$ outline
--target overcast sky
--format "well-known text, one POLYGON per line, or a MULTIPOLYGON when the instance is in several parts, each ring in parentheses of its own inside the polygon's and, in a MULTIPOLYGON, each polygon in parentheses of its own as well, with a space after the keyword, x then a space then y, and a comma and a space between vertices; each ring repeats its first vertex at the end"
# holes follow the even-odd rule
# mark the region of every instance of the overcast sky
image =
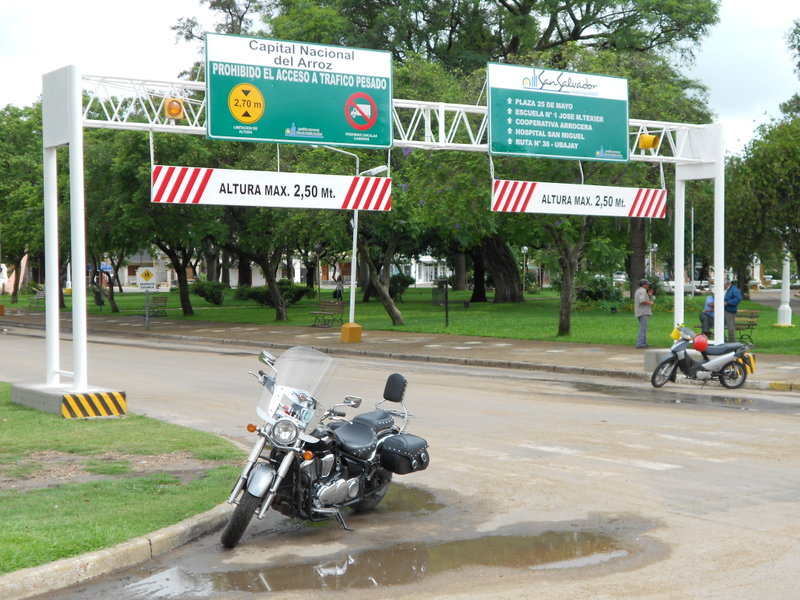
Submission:
MULTIPOLYGON (((181 17, 195 16, 207 27, 213 23, 212 14, 196 0, 40 0, 32 4, 15 0, 0 0, 0 108, 10 104, 25 106, 32 104, 41 93, 41 78, 44 73, 72 64, 77 65, 83 74, 171 80, 199 58, 196 45, 177 41, 170 28, 181 17)), ((702 46, 696 65, 688 74, 709 86, 711 108, 725 127, 726 149, 737 153, 751 137, 755 126, 779 115, 778 105, 800 91, 800 80, 794 73, 785 38, 793 20, 800 18, 800 0, 723 0, 720 22, 702 46)))

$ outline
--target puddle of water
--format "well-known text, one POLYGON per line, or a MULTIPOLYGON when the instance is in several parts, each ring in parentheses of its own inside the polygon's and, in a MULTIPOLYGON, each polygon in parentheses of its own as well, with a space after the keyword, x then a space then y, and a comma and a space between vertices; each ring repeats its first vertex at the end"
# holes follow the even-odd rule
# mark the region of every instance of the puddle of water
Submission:
POLYGON ((753 412, 765 412, 795 414, 800 406, 795 403, 774 402, 767 399, 738 396, 736 390, 731 390, 728 395, 699 395, 690 391, 683 391, 672 389, 651 389, 648 383, 646 391, 639 387, 606 386, 594 384, 572 383, 572 387, 579 391, 588 391, 614 397, 620 400, 632 400, 648 402, 659 404, 682 404, 714 406, 753 412))
POLYGON ((629 555, 620 542, 606 534, 587 531, 551 531, 539 535, 523 536, 490 536, 474 539, 428 544, 398 544, 391 547, 344 554, 318 561, 240 571, 201 573, 191 573, 181 568, 173 567, 126 586, 127 598, 183 598, 223 592, 272 592, 306 590, 337 590, 381 587, 419 582, 425 577, 468 566, 482 566, 521 569, 568 569, 600 564, 629 555))

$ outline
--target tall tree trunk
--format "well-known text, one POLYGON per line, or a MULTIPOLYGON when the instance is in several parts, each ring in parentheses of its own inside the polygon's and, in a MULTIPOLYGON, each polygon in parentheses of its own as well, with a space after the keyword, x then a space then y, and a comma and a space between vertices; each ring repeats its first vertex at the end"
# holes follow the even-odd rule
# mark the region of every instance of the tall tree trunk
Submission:
POLYGON ((470 302, 487 302, 485 279, 486 272, 481 248, 477 246, 471 250, 474 265, 473 274, 473 288, 470 302))
POLYGON ((629 218, 629 245, 631 252, 627 260, 628 273, 630 285, 630 296, 632 300, 638 285, 638 281, 646 276, 645 270, 646 238, 646 219, 642 218, 629 218))
POLYGON ((495 302, 523 302, 520 276, 518 267, 513 255, 502 237, 498 233, 481 240, 481 248, 485 262, 485 267, 492 277, 495 287, 495 302))
POLYGON ((238 272, 239 276, 238 283, 239 286, 252 286, 252 268, 250 258, 241 253, 237 255, 238 272))
POLYGON ((281 249, 277 248, 272 253, 267 264, 260 264, 266 278, 275 309, 275 315, 276 321, 287 321, 288 319, 286 304, 277 282, 277 273, 280 266, 281 258, 283 254, 281 249))
POLYGON ((396 306, 389 293, 388 286, 384 285, 379 276, 378 270, 368 252, 361 237, 359 235, 358 246, 359 263, 365 265, 369 274, 369 281, 372 287, 377 293, 385 309, 391 320, 393 325, 404 325, 404 320, 401 312, 396 306))
POLYGON ((559 321, 557 335, 562 336, 570 335, 571 329, 571 309, 574 296, 576 274, 584 251, 586 238, 594 221, 594 217, 580 217, 580 227, 577 240, 573 242, 564 235, 561 226, 551 223, 545 224, 544 227, 551 236, 558 252, 562 278, 562 286, 559 310, 559 321))
POLYGON ((183 314, 185 316, 190 316, 194 314, 190 298, 187 271, 191 263, 192 254, 190 253, 182 257, 180 252, 160 243, 155 243, 169 259, 176 273, 179 291, 179 297, 183 314))
POLYGON ((453 291, 462 291, 466 289, 466 254, 463 252, 456 252, 452 258, 453 271, 454 275, 453 280, 453 291))

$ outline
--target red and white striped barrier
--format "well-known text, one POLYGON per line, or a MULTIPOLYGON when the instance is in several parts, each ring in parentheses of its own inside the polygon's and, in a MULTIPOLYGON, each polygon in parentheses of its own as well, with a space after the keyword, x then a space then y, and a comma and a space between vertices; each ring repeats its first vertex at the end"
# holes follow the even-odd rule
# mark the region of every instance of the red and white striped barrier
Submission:
POLYGON ((387 211, 391 209, 391 178, 234 170, 224 169, 155 165, 152 170, 151 199, 152 203, 171 204, 200 204, 331 209, 387 211))
POLYGON ((491 210, 501 212, 517 212, 655 218, 662 218, 666 217, 667 199, 667 189, 636 188, 505 180, 494 180, 491 210))

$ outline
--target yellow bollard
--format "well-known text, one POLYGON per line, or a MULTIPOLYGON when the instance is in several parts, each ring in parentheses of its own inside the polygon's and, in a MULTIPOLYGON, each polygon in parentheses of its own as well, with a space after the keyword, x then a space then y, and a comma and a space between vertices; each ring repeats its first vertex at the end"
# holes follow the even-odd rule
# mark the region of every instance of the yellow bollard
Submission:
POLYGON ((351 323, 344 324, 341 329, 341 341, 345 343, 356 343, 361 341, 362 327, 356 323, 350 322, 351 323))

